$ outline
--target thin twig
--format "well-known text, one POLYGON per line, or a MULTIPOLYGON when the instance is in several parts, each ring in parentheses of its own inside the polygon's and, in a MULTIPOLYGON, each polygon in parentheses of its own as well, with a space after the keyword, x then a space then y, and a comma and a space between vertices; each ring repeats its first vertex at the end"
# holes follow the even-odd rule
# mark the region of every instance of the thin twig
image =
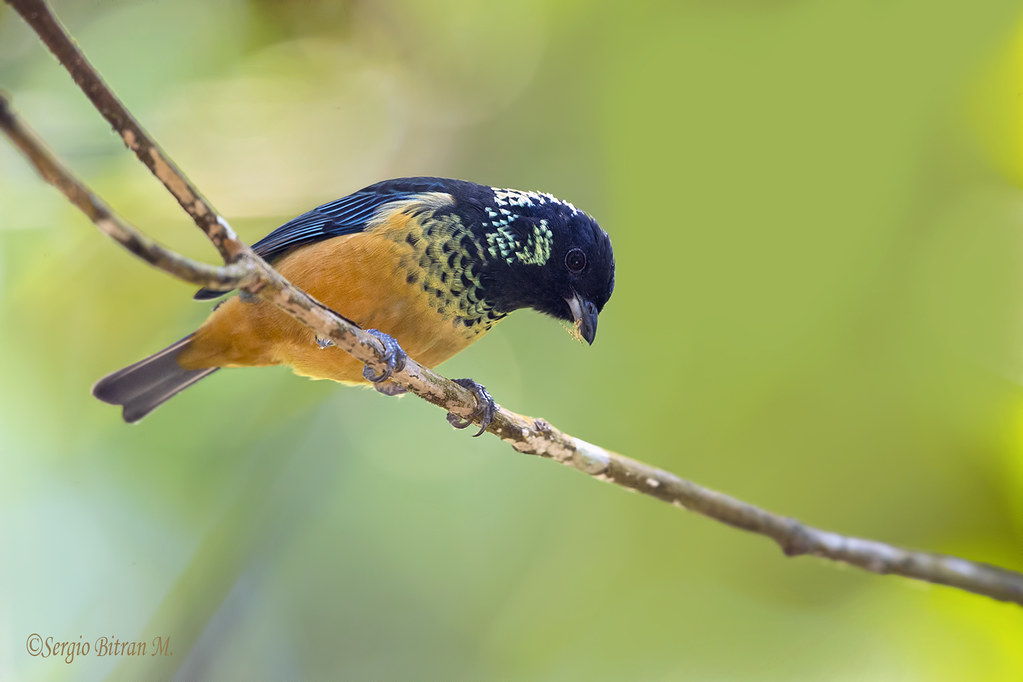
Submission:
POLYGON ((239 262, 221 266, 214 266, 184 257, 160 245, 124 221, 102 200, 76 178, 52 155, 34 132, 27 128, 11 109, 7 97, 0 91, 0 128, 23 153, 46 181, 55 186, 105 233, 138 257, 163 270, 187 282, 220 288, 245 286, 254 282, 252 269, 247 263, 239 262))
MULTIPOLYGON (((1023 606, 1023 574, 1007 569, 945 555, 903 549, 880 542, 836 534, 773 513, 573 437, 542 421, 500 408, 488 430, 510 444, 516 451, 552 459, 596 478, 693 511, 735 527, 772 538, 788 556, 808 554, 852 565, 876 573, 888 573, 950 586, 1023 606)), ((0 96, 0 126, 42 174, 106 232, 146 261, 196 285, 209 286, 209 268, 219 271, 218 285, 238 278, 242 288, 269 301, 367 364, 378 364, 382 348, 378 341, 293 286, 227 230, 219 233, 232 255, 224 261, 245 267, 241 272, 194 263, 172 254, 189 268, 168 268, 167 252, 115 217, 105 205, 72 176, 16 118, 0 96), (146 248, 131 248, 136 243, 146 248)), ((475 406, 472 393, 410 359, 404 370, 395 373, 391 380, 422 398, 460 416, 467 416, 475 406)), ((78 59, 63 63, 94 102, 117 101, 77 51, 78 59)), ((73 44, 47 9, 48 21, 29 21, 48 45, 73 44)), ((146 164, 172 190, 179 183, 165 174, 177 170, 162 153, 163 165, 146 164)), ((227 225, 206 205, 210 213, 191 214, 198 224, 227 225)), ((108 116, 117 131, 126 139, 140 129, 131 117, 131 127, 121 128, 108 116)), ((7 0, 16 8, 45 6, 36 0, 7 0)), ((178 180, 188 186, 182 175, 178 180)))
POLYGON ((34 30, 69 73, 94 106, 106 119, 124 142, 161 182, 200 228, 204 231, 228 264, 240 257, 239 241, 227 222, 220 218, 210 204, 144 129, 105 83, 43 0, 6 0, 34 30))

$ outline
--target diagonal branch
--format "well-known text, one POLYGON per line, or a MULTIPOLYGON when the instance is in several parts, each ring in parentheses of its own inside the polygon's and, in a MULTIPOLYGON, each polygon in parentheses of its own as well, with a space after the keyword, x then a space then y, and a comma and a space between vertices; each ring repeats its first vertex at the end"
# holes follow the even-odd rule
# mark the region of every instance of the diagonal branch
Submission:
POLYGON ((76 44, 43 0, 6 0, 35 31, 44 43, 67 70, 98 111, 102 114, 125 143, 162 183, 199 227, 205 232, 226 262, 234 262, 240 251, 236 235, 227 223, 218 216, 211 205, 148 134, 106 84, 78 48, 76 44))
MULTIPOLYGON (((367 364, 377 365, 383 348, 378 341, 289 283, 241 242, 134 120, 89 65, 41 0, 7 0, 38 31, 81 87, 145 164, 158 176, 221 251, 227 265, 216 267, 181 257, 156 244, 119 218, 54 158, 37 137, 19 121, 0 92, 0 127, 47 181, 58 188, 107 234, 145 261, 198 286, 233 285, 273 303, 316 332, 367 364)), ((772 538, 788 556, 813 555, 881 574, 889 573, 949 586, 1023 606, 1023 573, 951 556, 903 549, 885 543, 827 532, 763 509, 563 433, 546 422, 499 408, 488 430, 510 444, 516 451, 554 460, 594 477, 693 511, 735 527, 772 538)), ((391 380, 428 401, 460 416, 468 416, 475 408, 474 394, 409 358, 404 370, 395 372, 391 380)))
POLYGON ((22 123, 10 108, 7 98, 0 91, 0 128, 25 155, 46 181, 55 186, 106 234, 137 256, 157 267, 179 278, 192 283, 209 282, 208 286, 231 287, 245 286, 253 282, 253 268, 242 262, 217 267, 189 259, 165 248, 125 222, 102 200, 76 178, 46 148, 40 139, 22 123))

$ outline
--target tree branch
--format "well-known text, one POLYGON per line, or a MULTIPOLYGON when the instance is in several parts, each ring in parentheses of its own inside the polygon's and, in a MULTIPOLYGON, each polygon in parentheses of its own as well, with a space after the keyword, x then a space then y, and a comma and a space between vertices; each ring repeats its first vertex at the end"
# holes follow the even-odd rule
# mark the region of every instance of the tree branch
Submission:
POLYGON ((0 92, 0 127, 7 136, 25 155, 46 181, 58 188, 62 193, 106 234, 137 256, 157 267, 185 281, 197 284, 201 282, 217 288, 245 286, 254 283, 253 270, 248 264, 240 262, 218 267, 192 260, 163 247, 124 221, 102 200, 76 178, 46 148, 42 142, 13 112, 5 95, 0 92))
MULTIPOLYGON (((6 0, 28 21, 130 148, 162 182, 220 250, 226 265, 217 267, 193 261, 161 247, 119 218, 60 163, 14 114, 0 92, 0 127, 48 182, 57 187, 105 233, 150 264, 197 286, 235 286, 273 303, 315 332, 367 364, 378 366, 383 348, 377 340, 290 284, 241 241, 135 121, 91 67, 41 0, 6 0)), ((765 510, 561 432, 544 421, 499 408, 488 430, 518 451, 554 460, 591 476, 701 514, 740 529, 767 536, 776 542, 788 557, 807 554, 841 562, 880 574, 893 574, 957 588, 1023 606, 1023 574, 995 566, 946 555, 914 551, 879 542, 828 532, 765 510)), ((458 416, 467 416, 476 408, 474 394, 409 358, 404 370, 394 373, 391 380, 424 399, 458 416)))
POLYGON ((235 234, 226 221, 220 218, 211 205, 140 125, 107 85, 77 47, 74 41, 43 0, 6 0, 35 31, 43 42, 71 75, 75 82, 123 141, 162 183, 199 227, 205 232, 226 262, 231 263, 239 256, 238 243, 235 234))

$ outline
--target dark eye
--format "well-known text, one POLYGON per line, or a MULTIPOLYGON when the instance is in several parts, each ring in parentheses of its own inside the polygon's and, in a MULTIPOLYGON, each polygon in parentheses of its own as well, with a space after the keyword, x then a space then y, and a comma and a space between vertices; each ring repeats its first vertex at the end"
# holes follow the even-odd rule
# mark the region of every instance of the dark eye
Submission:
POLYGON ((586 266, 586 255, 580 248, 573 248, 566 253, 565 262, 568 269, 573 272, 581 272, 586 266))

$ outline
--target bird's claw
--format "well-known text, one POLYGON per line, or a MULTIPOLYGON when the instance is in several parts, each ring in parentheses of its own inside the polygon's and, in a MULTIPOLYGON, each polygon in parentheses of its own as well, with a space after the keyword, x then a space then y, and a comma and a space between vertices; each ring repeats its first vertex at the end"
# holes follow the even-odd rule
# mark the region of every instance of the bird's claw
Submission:
POLYGON ((447 418, 450 424, 455 428, 464 429, 471 425, 479 417, 481 426, 478 432, 473 437, 477 437, 483 434, 491 423, 496 413, 497 408, 494 400, 484 386, 468 378, 451 380, 455 383, 471 391, 475 395, 477 408, 466 420, 452 413, 448 413, 447 418))
POLYGON ((368 365, 364 366, 363 377, 374 384, 386 381, 391 377, 394 371, 401 371, 406 365, 407 355, 394 338, 387 334, 375 329, 367 329, 366 332, 380 341, 383 347, 383 352, 380 360, 384 367, 383 371, 377 376, 372 367, 368 365))

